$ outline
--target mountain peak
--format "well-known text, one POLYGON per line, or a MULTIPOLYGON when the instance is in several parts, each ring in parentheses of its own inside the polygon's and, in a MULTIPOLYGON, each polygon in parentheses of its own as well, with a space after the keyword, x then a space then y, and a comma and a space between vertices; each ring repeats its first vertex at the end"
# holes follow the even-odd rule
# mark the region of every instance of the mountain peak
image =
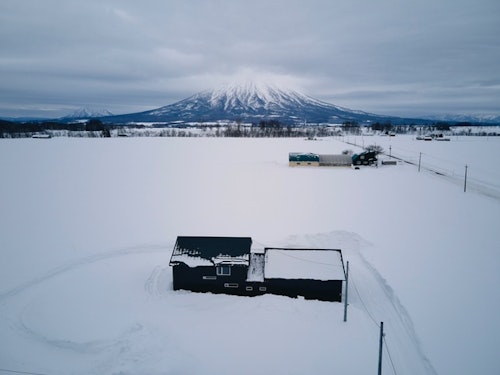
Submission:
POLYGON ((107 121, 183 123, 225 121, 241 121, 257 123, 263 120, 277 120, 285 124, 322 123, 341 123, 348 121, 367 123, 378 121, 388 121, 399 122, 403 120, 397 118, 372 114, 340 107, 324 102, 290 89, 284 90, 273 85, 257 81, 248 80, 241 82, 227 84, 216 89, 200 92, 178 102, 153 110, 135 114, 107 117, 107 121))
POLYGON ((113 114, 109 111, 105 109, 93 109, 86 107, 82 107, 63 117, 65 119, 81 119, 94 118, 108 116, 112 116, 113 114))
POLYGON ((249 81, 243 84, 230 84, 214 90, 210 92, 210 104, 215 108, 223 107, 226 110, 233 108, 244 108, 248 110, 253 110, 259 108, 265 108, 272 104, 277 104, 284 99, 286 95, 285 92, 269 85, 252 81, 249 81))

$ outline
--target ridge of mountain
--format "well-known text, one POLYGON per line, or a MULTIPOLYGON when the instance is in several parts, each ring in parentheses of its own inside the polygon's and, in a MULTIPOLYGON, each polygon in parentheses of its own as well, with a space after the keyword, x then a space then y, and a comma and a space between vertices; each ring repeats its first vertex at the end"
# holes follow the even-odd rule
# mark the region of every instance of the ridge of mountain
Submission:
POLYGON ((187 98, 166 106, 144 112, 102 117, 101 119, 106 122, 124 122, 189 123, 197 122, 228 121, 259 122, 263 120, 277 120, 286 124, 299 124, 342 123, 348 121, 363 123, 381 122, 402 123, 428 123, 428 120, 414 119, 408 119, 391 116, 386 116, 345 108, 321 101, 293 90, 282 90, 274 86, 259 83, 249 82, 245 84, 235 84, 227 85, 217 89, 199 92, 187 98))
POLYGON ((493 114, 480 114, 476 113, 474 114, 449 114, 431 115, 427 117, 432 120, 450 122, 467 123, 484 124, 489 125, 487 124, 495 125, 500 124, 500 116, 493 114))
POLYGON ((115 115, 106 109, 93 109, 86 107, 81 107, 71 113, 67 115, 62 117, 61 119, 66 120, 84 119, 95 118, 99 118, 103 117, 114 116, 115 115))

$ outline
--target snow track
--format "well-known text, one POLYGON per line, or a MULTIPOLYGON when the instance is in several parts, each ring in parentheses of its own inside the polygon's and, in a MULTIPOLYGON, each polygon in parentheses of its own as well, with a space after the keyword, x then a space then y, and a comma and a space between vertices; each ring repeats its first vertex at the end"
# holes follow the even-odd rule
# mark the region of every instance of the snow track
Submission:
POLYGON ((62 274, 73 270, 82 266, 98 262, 103 260, 138 254, 144 253, 144 254, 160 252, 165 252, 166 249, 172 248, 172 246, 162 245, 148 245, 144 246, 128 247, 107 252, 94 254, 55 268, 42 275, 38 276, 4 292, 0 293, 0 303, 27 290, 32 287, 62 274))
POLYGON ((355 308, 364 311, 373 323, 373 331, 379 332, 380 322, 384 322, 386 367, 397 374, 437 374, 432 365, 423 352, 410 316, 388 283, 380 274, 364 257, 362 253, 370 250, 372 245, 355 233, 340 231, 334 231, 330 233, 290 237, 285 246, 308 246, 320 248, 342 248, 344 262, 349 261, 349 309, 355 308))
POLYGON ((150 275, 145 282, 144 289, 149 295, 154 296, 162 296, 166 294, 168 290, 172 289, 170 274, 171 270, 168 268, 160 266, 156 266, 153 270, 150 275))
MULTIPOLYGON (((341 311, 341 304, 321 303, 268 296, 250 298, 229 296, 220 296, 171 291, 171 269, 167 266, 168 254, 162 255, 173 245, 151 245, 117 249, 113 251, 91 255, 53 269, 3 293, 0 299, 0 315, 9 328, 0 322, 0 331, 9 334, 17 343, 29 342, 38 344, 49 359, 66 355, 71 368, 81 362, 82 370, 76 373, 104 374, 127 373, 131 369, 146 371, 155 367, 158 361, 165 363, 166 368, 183 372, 189 367, 193 373, 204 373, 206 360, 198 349, 188 355, 175 321, 160 329, 155 328, 158 321, 157 314, 165 314, 182 322, 186 320, 196 322, 206 315, 229 316, 245 307, 258 315, 247 324, 261 326, 261 317, 293 314, 289 322, 311 321, 311 315, 321 319, 324 308, 341 311), (106 277, 119 273, 120 283, 110 286, 111 304, 100 304, 93 294, 106 293, 107 285, 101 284, 104 290, 94 290, 87 283, 107 269, 115 270, 106 277), (131 278, 142 283, 137 290, 134 280, 129 289, 134 301, 147 300, 156 307, 148 312, 134 302, 120 306, 127 297, 119 298, 121 284, 127 282, 130 267, 140 268, 140 273, 131 278), (83 299, 85 304, 95 306, 97 319, 105 319, 102 323, 85 316, 78 307, 58 314, 58 307, 66 295, 70 304, 83 299), (71 286, 65 295, 64 277, 79 279, 78 290, 71 286), (75 323, 88 327, 89 333, 75 328, 75 323), (179 358, 183 358, 192 364, 180 366, 179 358), (50 316, 51 313, 60 316, 62 321, 50 316)), ((386 336, 386 351, 384 355, 384 373, 411 374, 432 374, 436 373, 422 351, 410 317, 390 286, 362 255, 363 251, 370 251, 370 245, 355 233, 337 231, 328 233, 289 237, 280 244, 273 242, 273 246, 332 248, 342 248, 344 259, 350 261, 350 302, 348 323, 341 323, 340 312, 332 318, 338 322, 328 329, 360 330, 349 321, 360 312, 366 316, 371 338, 377 336, 379 322, 384 321, 386 336)), ((285 331, 278 333, 289 324, 285 322, 264 329, 271 335, 283 335, 285 331)), ((202 336, 211 335, 211 327, 196 326, 202 336)), ((369 345, 376 352, 377 343, 375 338, 369 345)), ((318 323, 309 323, 314 330, 318 323)), ((19 368, 15 360, 11 366, 19 368)), ((226 345, 234 345, 230 340, 226 345)))

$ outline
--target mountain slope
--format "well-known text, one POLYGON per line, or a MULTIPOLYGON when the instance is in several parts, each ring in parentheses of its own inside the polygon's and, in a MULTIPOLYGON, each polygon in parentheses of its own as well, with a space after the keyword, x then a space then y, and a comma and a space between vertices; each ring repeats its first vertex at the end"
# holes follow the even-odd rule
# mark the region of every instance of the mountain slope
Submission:
POLYGON ((67 115, 61 118, 65 120, 85 119, 102 117, 109 116, 113 116, 113 113, 105 109, 96 110, 85 107, 82 107, 67 115))
MULTIPOLYGON (((386 116, 382 116, 360 111, 356 111, 344 108, 315 99, 292 90, 283 91, 275 87, 261 84, 249 83, 243 85, 229 85, 215 90, 201 92, 178 102, 156 109, 139 113, 115 116, 108 116, 102 119, 108 122, 199 122, 223 120, 253 122, 275 119, 285 123, 297 124, 310 123, 341 123, 347 121, 356 121, 361 123, 390 121, 394 123, 407 123, 408 119, 386 116)), ((426 120, 411 120, 420 122, 426 120)))

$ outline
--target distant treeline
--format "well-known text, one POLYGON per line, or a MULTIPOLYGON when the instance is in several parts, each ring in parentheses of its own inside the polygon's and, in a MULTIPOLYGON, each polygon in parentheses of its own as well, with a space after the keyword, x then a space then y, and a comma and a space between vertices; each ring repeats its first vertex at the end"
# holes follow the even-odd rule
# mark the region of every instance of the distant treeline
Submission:
POLYGON ((62 130, 67 136, 74 132, 75 133, 88 132, 94 134, 95 136, 110 137, 112 129, 139 129, 144 128, 144 125, 132 125, 106 124, 97 119, 93 119, 83 122, 72 122, 70 123, 54 121, 47 121, 15 122, 0 119, 0 138, 19 138, 30 137, 36 134, 52 134, 62 130))
POLYGON ((67 123, 55 121, 27 122, 16 122, 4 120, 0 120, 0 138, 23 138, 41 135, 54 136, 83 137, 147 136, 176 137, 210 136, 215 137, 305 137, 309 138, 331 136, 346 134, 355 135, 361 135, 368 129, 375 133, 384 134, 420 134, 434 132, 445 132, 450 131, 452 127, 464 127, 463 131, 459 132, 455 129, 454 134, 471 135, 498 135, 497 132, 478 131, 471 132, 472 123, 456 123, 452 125, 442 121, 431 125, 394 125, 389 122, 380 123, 376 122, 369 125, 361 125, 354 121, 346 121, 340 125, 320 124, 312 124, 300 126, 285 124, 276 119, 262 120, 258 123, 248 124, 237 121, 226 124, 203 123, 195 124, 158 124, 151 126, 146 126, 139 124, 114 124, 104 123, 98 119, 91 119, 87 121, 67 123))

